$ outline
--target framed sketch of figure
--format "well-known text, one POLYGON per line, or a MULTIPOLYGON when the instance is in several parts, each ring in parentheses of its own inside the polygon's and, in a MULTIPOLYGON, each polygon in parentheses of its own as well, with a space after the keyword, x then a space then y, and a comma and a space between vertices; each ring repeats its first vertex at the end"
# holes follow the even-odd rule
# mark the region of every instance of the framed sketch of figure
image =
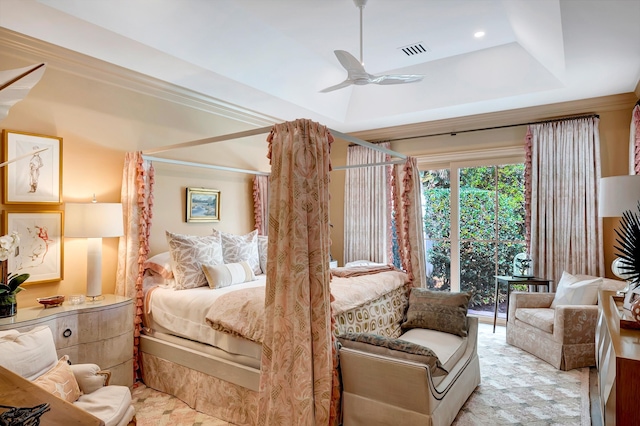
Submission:
POLYGON ((4 204, 61 204, 62 200, 62 138, 7 130, 3 130, 3 162, 10 162, 4 166, 4 183, 3 200, 4 204))

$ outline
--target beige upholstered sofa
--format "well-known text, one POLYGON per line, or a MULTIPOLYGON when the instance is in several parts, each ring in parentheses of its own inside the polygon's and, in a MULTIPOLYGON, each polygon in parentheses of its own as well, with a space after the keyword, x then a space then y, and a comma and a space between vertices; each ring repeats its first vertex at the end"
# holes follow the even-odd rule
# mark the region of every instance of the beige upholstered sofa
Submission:
MULTIPOLYGON (((512 292, 510 297, 506 336, 506 343, 518 347, 534 355, 561 370, 570 370, 575 368, 595 366, 595 334, 598 315, 598 308, 597 304, 587 305, 558 305, 552 308, 555 293, 542 293, 512 292)), ((599 287, 614 290, 618 290, 624 288, 626 282, 604 278, 599 287)), ((596 278, 583 275, 576 275, 582 279, 596 278)))
POLYGON ((343 385, 343 426, 362 425, 450 425, 463 405, 480 382, 480 370, 477 352, 478 318, 467 317, 468 332, 466 337, 429 329, 413 328, 401 335, 400 339, 428 347, 434 351, 448 374, 433 377, 429 367, 413 361, 374 353, 364 350, 342 347, 340 351, 340 362, 343 385))
MULTIPOLYGON (((47 326, 39 326, 22 333, 15 330, 0 331, 0 365, 28 380, 32 381, 57 396, 88 412, 103 421, 106 426, 117 426, 136 425, 130 389, 126 386, 108 385, 109 373, 101 371, 98 365, 92 364, 68 365, 66 355, 58 359, 52 332, 47 326)), ((46 424, 46 419, 42 418, 42 424, 46 424)))

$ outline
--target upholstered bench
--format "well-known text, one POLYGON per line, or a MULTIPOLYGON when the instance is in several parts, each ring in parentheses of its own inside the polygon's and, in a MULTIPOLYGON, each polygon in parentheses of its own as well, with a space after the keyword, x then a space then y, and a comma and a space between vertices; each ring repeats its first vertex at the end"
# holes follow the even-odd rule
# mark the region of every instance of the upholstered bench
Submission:
MULTIPOLYGON (((369 336, 346 335, 340 336, 341 347, 339 352, 343 389, 343 422, 344 426, 359 425, 450 425, 468 398, 479 384, 481 379, 477 351, 478 319, 466 316, 467 296, 464 309, 457 309, 457 320, 464 322, 464 330, 459 333, 419 327, 409 328, 397 339, 376 338, 369 336)), ((411 323, 412 306, 416 307, 417 294, 434 294, 423 289, 413 289, 406 321, 403 325, 411 323)), ((441 310, 434 316, 442 318, 441 310)), ((421 321, 429 316, 421 315, 421 321)))

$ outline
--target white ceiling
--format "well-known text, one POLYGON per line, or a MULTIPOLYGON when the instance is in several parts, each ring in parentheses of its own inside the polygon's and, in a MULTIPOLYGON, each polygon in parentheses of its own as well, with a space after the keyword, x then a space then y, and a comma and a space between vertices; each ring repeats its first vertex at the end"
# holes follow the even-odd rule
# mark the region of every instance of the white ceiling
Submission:
POLYGON ((330 93, 318 93, 321 89, 341 82, 347 76, 332 51, 340 49, 359 57, 359 11, 352 0, 0 0, 0 26, 197 92, 229 104, 279 120, 310 118, 342 132, 349 132, 632 92, 640 79, 640 0, 369 0, 364 10, 364 62, 368 73, 424 74, 423 82, 402 85, 376 86, 353 86, 330 93), (409 57, 399 48, 420 42, 429 52, 409 57), (479 29, 487 34, 480 40, 472 36, 479 29))

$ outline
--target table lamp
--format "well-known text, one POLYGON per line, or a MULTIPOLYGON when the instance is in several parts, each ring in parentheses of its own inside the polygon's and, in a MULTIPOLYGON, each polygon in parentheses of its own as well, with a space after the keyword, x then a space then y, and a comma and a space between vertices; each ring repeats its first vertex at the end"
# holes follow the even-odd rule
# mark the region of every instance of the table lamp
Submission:
POLYGON ((90 203, 66 203, 65 212, 65 237, 72 238, 87 238, 87 289, 86 296, 91 300, 99 300, 102 295, 102 238, 111 237, 118 237, 123 235, 123 218, 122 203, 97 203, 95 199, 90 203))
MULTIPOLYGON (((601 178, 600 182, 598 213, 600 217, 622 217, 624 212, 629 211, 636 212, 640 198, 640 175, 623 175, 601 178)), ((623 262, 621 258, 616 257, 612 264, 612 272, 618 277, 627 281, 627 286, 620 292, 625 292, 629 290, 629 282, 626 278, 626 262, 623 262)))

